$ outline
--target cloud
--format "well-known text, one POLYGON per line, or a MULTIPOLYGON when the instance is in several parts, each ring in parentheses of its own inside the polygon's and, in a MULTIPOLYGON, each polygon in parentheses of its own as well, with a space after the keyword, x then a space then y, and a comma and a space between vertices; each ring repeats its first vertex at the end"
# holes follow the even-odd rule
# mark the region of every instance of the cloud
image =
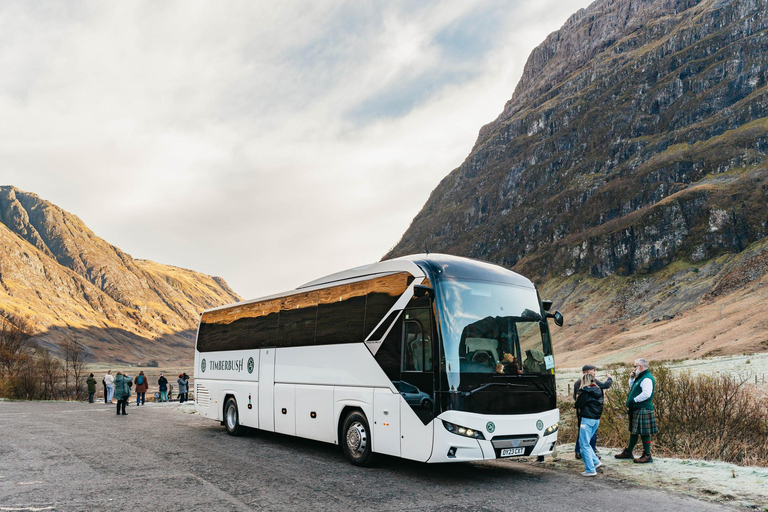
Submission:
POLYGON ((0 19, 0 151, 0 181, 36 193, 81 217, 97 234, 133 255, 224 277, 242 296, 253 297, 288 289, 322 275, 379 259, 399 238, 439 181, 466 158, 482 125, 494 119, 510 97, 530 50, 587 2, 548 0, 539 2, 479 1, 429 2, 236 2, 224 4, 196 2, 4 2, 0 19))

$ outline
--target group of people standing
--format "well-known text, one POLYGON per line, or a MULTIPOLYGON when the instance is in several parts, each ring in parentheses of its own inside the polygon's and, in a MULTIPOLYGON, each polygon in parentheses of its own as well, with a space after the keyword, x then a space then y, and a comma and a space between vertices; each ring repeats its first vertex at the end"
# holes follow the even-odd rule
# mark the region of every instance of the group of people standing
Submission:
MULTIPOLYGON (((615 455, 615 459, 633 459, 635 463, 652 463, 651 448, 651 435, 658 433, 652 399, 655 391, 655 380, 649 370, 649 362, 643 358, 635 360, 635 366, 629 377, 629 391, 626 404, 630 434, 628 446, 620 453, 615 455), (640 438, 643 442, 643 455, 634 459, 633 450, 640 438)), ((596 439, 604 402, 604 389, 609 389, 612 384, 611 374, 606 374, 606 380, 602 383, 595 378, 595 366, 586 364, 582 369, 583 376, 574 384, 574 395, 579 431, 575 447, 576 457, 582 459, 585 471, 580 474, 586 477, 596 476, 596 469, 603 464, 596 453, 596 439)))
MULTIPOLYGON (((135 385, 136 399, 136 406, 145 405, 145 396, 149 386, 148 379, 142 370, 136 378, 131 378, 127 373, 119 372, 113 376, 110 369, 102 380, 104 389, 105 403, 111 406, 113 399, 117 399, 117 415, 128 415, 125 410, 131 395, 131 390, 135 385)), ((178 375, 178 399, 180 403, 188 401, 189 377, 185 372, 178 375)), ((168 391, 169 387, 167 378, 161 373, 158 381, 159 401, 168 402, 168 391)), ((97 382, 92 372, 86 381, 89 395, 89 403, 94 403, 97 382)))

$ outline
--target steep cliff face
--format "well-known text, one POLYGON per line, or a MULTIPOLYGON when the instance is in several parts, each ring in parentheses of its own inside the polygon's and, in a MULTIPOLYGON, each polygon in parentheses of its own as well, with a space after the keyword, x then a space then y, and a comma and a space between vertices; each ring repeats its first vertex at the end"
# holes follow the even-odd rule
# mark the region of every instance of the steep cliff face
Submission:
POLYGON ((92 359, 132 361, 176 358, 181 348, 190 349, 200 312, 205 309, 240 299, 222 279, 144 260, 137 260, 96 236, 79 218, 36 196, 4 185, 0 190, 0 292, 3 315, 28 316, 40 331, 40 340, 54 348, 65 337, 73 338, 89 348, 92 359))
POLYGON ((482 128, 473 150, 462 165, 440 183, 397 246, 385 258, 425 250, 471 256, 503 264, 542 281, 564 283, 570 276, 589 278, 650 276, 678 261, 697 268, 725 255, 737 254, 768 235, 768 3, 763 0, 599 0, 574 15, 532 52, 519 85, 497 120, 482 128))

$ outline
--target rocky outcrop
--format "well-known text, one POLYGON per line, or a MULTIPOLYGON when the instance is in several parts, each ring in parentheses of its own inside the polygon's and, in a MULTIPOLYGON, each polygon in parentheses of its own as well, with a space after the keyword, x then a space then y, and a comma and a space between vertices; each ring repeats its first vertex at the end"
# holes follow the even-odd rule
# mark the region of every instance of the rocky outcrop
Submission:
MULTIPOLYGON (((599 0, 575 14, 531 53, 520 82, 498 118, 482 128, 469 157, 437 186, 398 244, 384 258, 427 250, 480 258, 510 267, 545 284, 547 293, 560 299, 562 308, 576 307, 596 313, 624 300, 620 294, 597 294, 600 284, 635 289, 639 279, 647 284, 649 293, 625 295, 627 306, 649 323, 677 313, 661 308, 677 282, 692 291, 674 295, 675 311, 702 304, 727 288, 731 278, 720 276, 724 258, 736 269, 740 253, 768 236, 768 0, 599 0), (670 268, 679 269, 688 277, 676 281, 670 268), (711 269, 710 279, 692 269, 711 269)), ((610 307, 612 321, 622 323, 629 317, 610 307)), ((591 313, 576 317, 590 322, 591 313)))
POLYGON ((578 13, 531 54, 518 87, 499 118, 482 129, 474 149, 462 165, 443 180, 388 257, 425 250, 456 253, 498 262, 536 276, 587 273, 596 277, 652 271, 683 257, 698 262, 721 254, 737 252, 768 234, 766 154, 768 143, 768 9, 765 1, 598 1, 578 13))
POLYGON ((40 332, 39 339, 56 350, 57 342, 67 337, 75 338, 89 349, 91 358, 95 360, 138 362, 154 359, 175 359, 181 347, 187 347, 186 360, 190 357, 194 334, 201 310, 240 300, 223 279, 144 260, 137 260, 95 235, 79 218, 36 196, 9 186, 1 186, 0 191, 0 295, 3 299, 0 313, 6 316, 27 316, 40 332))

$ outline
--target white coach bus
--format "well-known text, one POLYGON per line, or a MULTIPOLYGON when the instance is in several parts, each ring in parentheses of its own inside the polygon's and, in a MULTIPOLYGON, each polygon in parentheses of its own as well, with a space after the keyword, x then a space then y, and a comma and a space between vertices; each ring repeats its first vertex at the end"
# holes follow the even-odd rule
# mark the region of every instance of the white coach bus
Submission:
POLYGON ((403 257, 345 271, 313 281, 289 292, 205 311, 201 317, 195 352, 195 401, 198 414, 222 422, 230 435, 249 427, 342 445, 345 456, 355 465, 368 465, 376 453, 426 462, 449 462, 551 454, 556 443, 559 415, 556 403, 554 363, 547 317, 562 325, 562 315, 548 313, 552 301, 541 301, 530 279, 490 263, 437 254, 403 257))

